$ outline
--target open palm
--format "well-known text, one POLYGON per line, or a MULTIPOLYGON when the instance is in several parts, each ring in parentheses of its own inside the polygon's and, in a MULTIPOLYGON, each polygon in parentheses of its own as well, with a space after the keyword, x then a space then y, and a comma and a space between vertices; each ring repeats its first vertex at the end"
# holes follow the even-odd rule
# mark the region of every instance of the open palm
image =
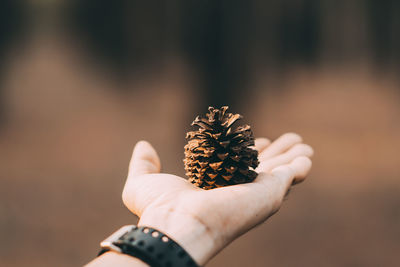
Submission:
MULTIPOLYGON (((203 264, 213 255, 224 247, 235 238, 262 222, 277 211, 281 205, 285 195, 291 185, 301 182, 310 170, 313 151, 311 147, 302 143, 301 137, 296 134, 289 133, 283 135, 271 144, 268 139, 262 138, 257 139, 255 147, 259 152, 260 164, 256 170, 258 175, 254 182, 209 190, 205 190, 195 187, 184 178, 170 174, 160 173, 160 160, 155 150, 149 143, 142 141, 136 145, 129 168, 128 178, 123 193, 123 200, 126 206, 134 213, 140 217, 139 224, 153 227, 175 238, 193 233, 192 225, 202 228, 202 231, 212 243, 213 249, 206 255, 193 256, 198 263, 203 264)), ((183 237, 179 243, 192 253, 196 254, 196 245, 187 243, 183 237)))

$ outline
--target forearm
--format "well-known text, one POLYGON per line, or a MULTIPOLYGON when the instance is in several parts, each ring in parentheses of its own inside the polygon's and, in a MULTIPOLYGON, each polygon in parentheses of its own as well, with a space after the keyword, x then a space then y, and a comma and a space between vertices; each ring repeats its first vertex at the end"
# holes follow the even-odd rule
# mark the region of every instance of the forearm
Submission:
POLYGON ((88 264, 87 263, 86 267, 108 267, 112 266, 131 267, 148 267, 148 265, 140 260, 132 256, 119 253, 110 251, 96 258, 88 264))

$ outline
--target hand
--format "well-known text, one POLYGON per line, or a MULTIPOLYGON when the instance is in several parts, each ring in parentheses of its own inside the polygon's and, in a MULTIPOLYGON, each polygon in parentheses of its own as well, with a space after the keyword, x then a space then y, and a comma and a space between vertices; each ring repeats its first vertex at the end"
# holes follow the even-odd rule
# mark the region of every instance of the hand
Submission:
POLYGON ((254 182, 209 190, 205 190, 195 187, 184 178, 170 174, 160 173, 160 160, 155 150, 148 142, 142 141, 138 142, 134 150, 130 164, 128 177, 123 192, 123 200, 126 206, 134 213, 140 217, 139 225, 153 227, 168 235, 182 246, 194 259, 199 265, 203 265, 230 242, 242 234, 259 224, 278 211, 287 192, 291 185, 296 184, 304 180, 311 167, 312 147, 302 143, 301 137, 296 134, 290 133, 283 135, 271 144, 268 139, 262 138, 257 139, 255 146, 259 153, 260 164, 256 170, 259 174, 254 182))

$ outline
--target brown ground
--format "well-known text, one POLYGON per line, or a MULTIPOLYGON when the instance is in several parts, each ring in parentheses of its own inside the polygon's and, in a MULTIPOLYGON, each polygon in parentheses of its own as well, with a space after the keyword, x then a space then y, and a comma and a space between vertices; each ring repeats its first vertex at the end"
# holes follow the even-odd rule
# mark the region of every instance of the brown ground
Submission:
MULTIPOLYGON (((128 86, 137 89, 127 93, 115 93, 116 84, 98 75, 88 73, 68 47, 39 39, 14 56, 8 68, 5 83, 8 120, 0 133, 0 266, 78 266, 88 261, 98 252, 98 242, 118 227, 137 220, 123 206, 120 196, 132 147, 139 139, 148 139, 159 151, 165 171, 183 175, 182 152, 184 134, 192 116, 191 107, 196 99, 189 86, 190 82, 179 63, 171 64, 164 73, 140 78, 133 78, 128 86)), ((288 201, 276 216, 236 241, 215 258, 209 266, 397 266, 400 247, 400 158, 398 154, 400 130, 400 112, 398 88, 389 77, 375 75, 372 70, 357 66, 337 69, 323 67, 317 71, 294 70, 280 81, 259 77, 254 104, 248 106, 246 117, 257 135, 275 138, 284 132, 293 131, 301 134, 315 149, 314 165, 312 173, 307 181, 292 191, 288 201), (274 92, 261 90, 265 88, 275 88, 274 92)))

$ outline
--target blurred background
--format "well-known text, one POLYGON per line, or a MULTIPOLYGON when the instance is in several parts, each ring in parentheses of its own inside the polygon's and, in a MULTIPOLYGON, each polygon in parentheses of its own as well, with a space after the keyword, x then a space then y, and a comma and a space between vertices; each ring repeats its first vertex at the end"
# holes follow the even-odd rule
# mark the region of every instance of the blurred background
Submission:
POLYGON ((91 260, 98 251, 98 242, 122 225, 137 221, 122 204, 121 194, 132 149, 137 140, 148 139, 159 152, 165 172, 183 175, 183 148, 191 120, 197 115, 206 112, 209 105, 229 105, 232 112, 242 113, 257 135, 274 139, 286 131, 297 132, 315 149, 312 172, 308 180, 294 189, 278 214, 233 243, 210 262, 209 266, 398 266, 400 246, 400 104, 400 2, 387 0, 288 0, 274 1, 252 0, 155 0, 145 1, 123 0, 1 0, 0 8, 0 266, 79 266, 91 260))

